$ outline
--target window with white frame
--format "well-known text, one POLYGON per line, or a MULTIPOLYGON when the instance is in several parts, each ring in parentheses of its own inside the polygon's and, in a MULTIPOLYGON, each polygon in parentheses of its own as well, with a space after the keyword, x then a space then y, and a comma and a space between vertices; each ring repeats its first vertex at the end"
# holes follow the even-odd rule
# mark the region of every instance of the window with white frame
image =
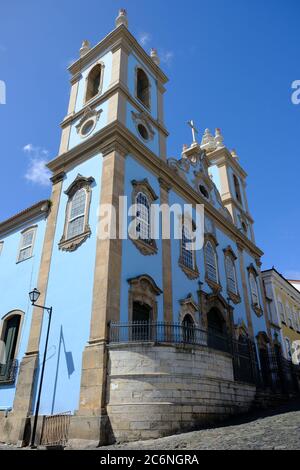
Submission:
POLYGON ((76 191, 71 200, 69 208, 69 213, 67 233, 67 240, 81 234, 84 232, 85 218, 86 207, 87 195, 85 188, 82 188, 76 191))
POLYGON ((285 315, 283 305, 281 301, 278 301, 278 305, 280 320, 285 323, 286 323, 285 315))
POLYGON ((181 260, 184 265, 185 266, 192 270, 195 269, 195 256, 194 258, 195 253, 188 245, 192 243, 193 242, 193 238, 191 232, 187 226, 186 225, 182 225, 182 231, 181 252, 181 260))
POLYGON ((225 258, 225 262, 227 279, 228 290, 236 295, 237 291, 237 287, 236 274, 235 265, 233 260, 228 254, 225 258))
POLYGON ((36 231, 36 227, 32 227, 25 230, 21 233, 21 237, 19 251, 17 261, 20 262, 25 260, 31 257, 32 256, 35 238, 36 231))
POLYGON ((291 348, 291 343, 289 339, 290 338, 285 338, 285 342, 287 354, 288 359, 289 357, 290 359, 292 355, 291 348))
POLYGON ((136 215, 136 224, 137 222, 136 230, 139 238, 146 242, 150 242, 151 237, 150 214, 150 206, 149 201, 146 195, 142 192, 138 192, 136 199, 137 212, 136 215))
POLYGON ((257 283, 255 275, 251 272, 249 276, 250 286, 251 292, 251 296, 253 305, 259 307, 260 303, 259 304, 259 299, 257 283))
POLYGON ((205 254, 206 274, 208 279, 214 282, 218 283, 218 274, 217 261, 217 257, 216 252, 214 247, 210 241, 207 241, 205 245, 205 254))
POLYGON ((293 328, 293 321, 291 308, 288 306, 287 306, 288 322, 288 326, 291 328, 293 328))

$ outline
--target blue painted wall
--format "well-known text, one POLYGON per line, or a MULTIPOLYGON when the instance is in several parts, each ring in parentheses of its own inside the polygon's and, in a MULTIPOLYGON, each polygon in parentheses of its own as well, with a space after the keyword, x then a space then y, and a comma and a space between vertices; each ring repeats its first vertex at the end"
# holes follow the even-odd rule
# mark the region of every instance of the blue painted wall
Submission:
MULTIPOLYGON (((53 315, 41 405, 41 414, 48 414, 69 411, 73 412, 78 409, 82 360, 82 354, 89 337, 96 247, 97 210, 99 204, 102 168, 102 156, 98 154, 78 166, 68 173, 64 182, 55 235, 46 303, 53 306, 53 315), (90 238, 73 252, 66 252, 59 250, 58 245, 63 233, 67 198, 64 192, 74 180, 78 173, 86 177, 94 176, 95 182, 92 186, 92 193, 89 220, 92 233, 90 238)), ((41 351, 43 351, 47 321, 45 315, 41 345, 41 351)))
MULTIPOLYGON (((1 293, 0 300, 0 317, 1 321, 11 310, 20 310, 25 313, 20 334, 20 341, 16 359, 20 362, 26 351, 28 342, 32 313, 32 308, 29 300, 28 293, 37 285, 37 281, 45 232, 46 222, 45 217, 40 217, 22 226, 15 231, 0 239, 4 243, 2 252, 0 256, 0 289, 1 293), (36 237, 32 257, 17 264, 17 258, 21 235, 21 231, 33 225, 37 225, 36 237)), ((15 393, 15 385, 0 385, 0 409, 5 408, 12 407, 15 393)))
MULTIPOLYGON (((161 240, 156 240, 158 250, 157 254, 149 256, 143 256, 130 239, 127 239, 122 241, 122 259, 121 304, 120 317, 122 321, 128 321, 128 295, 129 285, 127 279, 138 276, 142 274, 147 274, 152 277, 158 286, 163 290, 162 265, 162 251, 161 240)), ((149 183, 157 195, 160 196, 160 191, 159 184, 156 177, 131 156, 127 156, 125 167, 125 189, 124 193, 128 198, 128 205, 131 205, 133 188, 131 182, 133 180, 142 180, 147 178, 149 183)), ((158 320, 163 320, 163 295, 157 296, 158 308, 158 320)), ((131 220, 128 216, 127 220, 129 224, 131 220)))

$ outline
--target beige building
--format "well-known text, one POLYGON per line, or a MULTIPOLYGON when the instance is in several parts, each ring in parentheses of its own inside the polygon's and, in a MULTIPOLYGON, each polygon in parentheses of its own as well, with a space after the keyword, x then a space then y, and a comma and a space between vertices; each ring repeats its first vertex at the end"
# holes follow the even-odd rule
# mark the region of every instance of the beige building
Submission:
MULTIPOLYGON (((277 337, 280 342, 285 358, 291 361, 294 349, 298 346, 294 343, 300 340, 300 293, 295 286, 300 285, 299 281, 288 281, 274 268, 262 272, 268 304, 268 310, 273 340, 277 337)), ((298 358, 298 363, 300 362, 298 358)))

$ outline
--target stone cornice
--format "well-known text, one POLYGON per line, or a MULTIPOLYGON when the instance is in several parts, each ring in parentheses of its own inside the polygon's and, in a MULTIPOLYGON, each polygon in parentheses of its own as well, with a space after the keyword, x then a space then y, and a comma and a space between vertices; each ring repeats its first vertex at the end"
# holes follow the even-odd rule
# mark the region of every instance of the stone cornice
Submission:
POLYGON ((298 308, 300 308, 300 292, 290 284, 288 280, 287 280, 279 273, 274 269, 269 269, 271 270, 262 271, 262 277, 264 281, 273 283, 273 282, 278 284, 280 288, 284 290, 291 298, 291 300, 295 302, 294 303, 298 305, 298 308))
POLYGON ((166 162, 160 159, 131 133, 127 128, 118 121, 114 121, 96 133, 84 142, 54 159, 47 165, 50 170, 55 173, 66 169, 71 166, 84 157, 85 159, 97 152, 103 152, 103 149, 109 147, 112 149, 120 147, 127 153, 131 153, 142 162, 159 177, 163 178, 170 183, 174 191, 180 194, 189 202, 195 204, 204 204, 207 212, 222 229, 232 237, 235 241, 240 243, 254 258, 258 258, 262 256, 263 252, 245 236, 227 219, 191 186, 170 169, 166 162))
POLYGON ((252 217, 249 213, 245 211, 243 207, 235 198, 231 197, 225 197, 227 198, 222 199, 222 203, 225 205, 231 204, 235 206, 244 216, 249 222, 253 224, 254 222, 253 218, 252 217))
POLYGON ((68 69, 72 75, 79 73, 82 69, 102 54, 109 49, 116 50, 121 47, 128 51, 132 50, 135 53, 139 55, 150 70, 152 74, 164 84, 168 82, 168 78, 160 68, 155 64, 151 58, 140 45, 134 37, 125 26, 121 25, 110 33, 83 56, 73 63, 68 69))
POLYGON ((222 147, 206 154, 209 161, 213 160, 216 165, 222 164, 225 159, 229 160, 231 166, 244 178, 248 176, 244 169, 241 166, 232 156, 230 152, 226 147, 222 147))
POLYGON ((8 219, 0 223, 0 237, 5 235, 26 223, 30 221, 35 219, 44 214, 46 216, 48 213, 51 205, 49 200, 43 200, 19 213, 8 219))
POLYGON ((76 121, 84 115, 85 110, 89 107, 94 108, 100 105, 107 100, 112 97, 115 93, 120 92, 124 95, 133 106, 141 113, 146 113, 148 118, 154 126, 158 129, 167 137, 169 136, 169 133, 162 123, 158 120, 154 119, 143 107, 130 93, 128 89, 125 85, 119 82, 112 86, 104 93, 88 103, 82 108, 78 111, 67 115, 60 124, 61 128, 64 128, 76 121))

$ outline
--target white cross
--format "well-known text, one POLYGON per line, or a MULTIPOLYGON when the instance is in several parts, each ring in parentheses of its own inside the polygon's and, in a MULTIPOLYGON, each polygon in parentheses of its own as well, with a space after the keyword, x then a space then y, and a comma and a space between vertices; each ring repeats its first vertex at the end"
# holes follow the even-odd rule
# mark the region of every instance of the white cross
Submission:
POLYGON ((192 133, 193 143, 197 143, 196 136, 197 133, 198 135, 198 131, 197 128, 196 128, 193 120, 189 120, 187 124, 191 127, 192 131, 192 133))

